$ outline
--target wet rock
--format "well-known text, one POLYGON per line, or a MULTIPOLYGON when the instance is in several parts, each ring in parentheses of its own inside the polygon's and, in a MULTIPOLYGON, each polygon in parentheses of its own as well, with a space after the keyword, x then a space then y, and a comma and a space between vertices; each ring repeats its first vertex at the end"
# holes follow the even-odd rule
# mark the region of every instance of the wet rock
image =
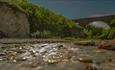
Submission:
POLYGON ((0 56, 5 56, 5 53, 0 53, 0 56))
POLYGON ((92 63, 93 61, 90 56, 86 55, 82 55, 78 57, 77 60, 84 63, 92 63))
POLYGON ((73 52, 75 51, 69 50, 68 51, 66 54, 67 59, 71 59, 73 57, 71 56, 77 55, 73 52))
POLYGON ((85 67, 84 66, 83 70, 98 70, 95 66, 91 65, 89 65, 85 67))
POLYGON ((65 47, 61 44, 59 45, 55 46, 59 48, 65 47))
POLYGON ((57 60, 48 60, 47 63, 50 64, 56 64, 60 62, 57 60))
POLYGON ((17 57, 16 60, 19 61, 27 61, 28 59, 29 58, 23 57, 21 58, 17 57))
POLYGON ((84 42, 79 42, 73 43, 76 45, 87 46, 95 46, 95 42, 89 41, 82 41, 84 42))
POLYGON ((56 54, 52 54, 48 55, 44 58, 45 59, 43 60, 49 64, 54 64, 58 63, 63 60, 62 56, 63 57, 61 54, 57 53, 56 54))
POLYGON ((48 45, 49 44, 44 44, 40 45, 40 47, 44 47, 48 45))
POLYGON ((25 53, 27 51, 18 49, 15 51, 18 53, 25 53))
POLYGON ((3 47, 0 47, 2 49, 6 49, 8 47, 5 46, 1 46, 3 47))
POLYGON ((72 56, 71 61, 74 62, 78 60, 77 57, 78 56, 72 56))
POLYGON ((108 41, 100 41, 98 44, 99 49, 104 49, 111 50, 115 50, 115 40, 112 40, 108 41))

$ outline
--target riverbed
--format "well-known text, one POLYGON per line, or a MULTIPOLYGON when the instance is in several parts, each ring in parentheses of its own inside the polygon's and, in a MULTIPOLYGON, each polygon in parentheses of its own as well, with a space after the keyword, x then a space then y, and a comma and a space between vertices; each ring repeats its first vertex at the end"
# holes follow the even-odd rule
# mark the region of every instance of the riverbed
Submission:
POLYGON ((94 45, 81 45, 71 42, 55 41, 55 40, 51 42, 52 41, 48 42, 49 41, 45 42, 36 42, 36 39, 35 41, 27 42, 26 40, 23 42, 19 40, 20 41, 8 40, 3 40, 1 41, 0 42, 0 70, 115 70, 115 51, 113 50, 99 49, 98 46, 94 45))

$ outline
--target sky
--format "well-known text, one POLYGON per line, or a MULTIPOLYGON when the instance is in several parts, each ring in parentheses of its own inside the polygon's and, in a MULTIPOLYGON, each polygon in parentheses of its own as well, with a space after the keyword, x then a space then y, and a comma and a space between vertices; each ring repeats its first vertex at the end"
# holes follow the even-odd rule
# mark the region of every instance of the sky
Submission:
POLYGON ((115 0, 30 0, 31 2, 37 5, 47 8, 52 11, 56 13, 64 16, 71 19, 75 19, 84 18, 91 17, 100 16, 111 15, 115 14, 115 0))

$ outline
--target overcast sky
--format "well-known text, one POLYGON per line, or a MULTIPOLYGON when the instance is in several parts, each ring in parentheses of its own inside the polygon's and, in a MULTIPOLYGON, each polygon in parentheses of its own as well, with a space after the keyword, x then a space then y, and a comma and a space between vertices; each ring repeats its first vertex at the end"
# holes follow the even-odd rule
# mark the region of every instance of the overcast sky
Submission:
POLYGON ((74 19, 83 18, 89 17, 96 16, 108 15, 115 14, 115 0, 29 0, 32 2, 35 4, 36 4, 49 9, 52 11, 62 15, 68 18, 74 19))

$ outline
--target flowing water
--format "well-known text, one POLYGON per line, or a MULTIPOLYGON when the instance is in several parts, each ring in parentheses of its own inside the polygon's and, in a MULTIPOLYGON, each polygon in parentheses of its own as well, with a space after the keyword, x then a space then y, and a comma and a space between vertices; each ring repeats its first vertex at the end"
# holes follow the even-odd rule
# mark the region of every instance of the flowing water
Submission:
POLYGON ((0 44, 0 70, 115 70, 115 51, 100 49, 97 48, 97 46, 84 46, 76 45, 73 43, 34 43, 36 44, 28 43, 14 44, 16 43, 12 44, 0 44))

